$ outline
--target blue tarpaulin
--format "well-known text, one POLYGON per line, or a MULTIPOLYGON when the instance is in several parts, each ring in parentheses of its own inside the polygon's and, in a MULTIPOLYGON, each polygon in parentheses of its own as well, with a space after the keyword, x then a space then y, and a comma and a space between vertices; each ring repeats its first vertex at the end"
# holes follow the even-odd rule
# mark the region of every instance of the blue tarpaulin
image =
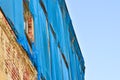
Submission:
POLYGON ((79 45, 77 41, 70 17, 64 0, 8 0, 0 0, 0 6, 2 9, 7 18, 13 25, 11 26, 15 33, 17 37, 17 41, 24 49, 27 53, 31 61, 35 67, 38 73, 38 80, 42 79, 49 80, 84 80, 84 73, 85 75, 84 69, 85 69, 84 65, 84 61, 79 45), (26 37, 24 27, 24 10, 23 3, 27 3, 31 14, 32 14, 33 19, 34 23, 34 42, 29 43, 32 45, 32 50, 30 50, 30 46, 26 37))

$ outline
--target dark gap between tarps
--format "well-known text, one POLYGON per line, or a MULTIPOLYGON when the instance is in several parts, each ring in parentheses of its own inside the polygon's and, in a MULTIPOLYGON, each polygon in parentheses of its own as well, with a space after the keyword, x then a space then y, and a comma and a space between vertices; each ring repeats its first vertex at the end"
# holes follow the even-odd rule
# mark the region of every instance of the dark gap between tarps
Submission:
POLYGON ((56 34, 51 24, 50 23, 50 28, 55 39, 56 39, 56 34))
POLYGON ((41 72, 41 80, 46 80, 46 79, 41 72))
POLYGON ((69 67, 66 59, 63 53, 62 52, 62 57, 64 61, 67 68, 68 70, 69 67))
POLYGON ((39 2, 44 12, 46 17, 47 17, 47 13, 46 9, 42 0, 39 0, 39 2))
POLYGON ((62 55, 62 57, 64 61, 67 68, 68 70, 69 67, 66 59, 60 47, 60 43, 58 41, 58 46, 57 44, 59 51, 60 49, 60 51, 62 55))

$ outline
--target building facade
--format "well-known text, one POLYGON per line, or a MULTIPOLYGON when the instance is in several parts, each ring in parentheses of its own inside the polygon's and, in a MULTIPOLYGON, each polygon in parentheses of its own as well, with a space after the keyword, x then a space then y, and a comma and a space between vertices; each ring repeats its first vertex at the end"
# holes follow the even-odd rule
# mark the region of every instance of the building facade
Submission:
POLYGON ((0 8, 0 80, 36 80, 37 78, 37 72, 35 68, 29 59, 26 52, 25 51, 18 43, 16 40, 17 36, 15 35, 13 29, 12 31, 11 27, 6 18, 4 15, 4 14, 0 8))
MULTIPOLYGON (((26 78, 14 79, 12 80, 36 80, 34 79, 41 80, 84 80, 85 69, 84 64, 84 60, 77 40, 75 34, 71 20, 64 0, 8 0, 0 0, 0 6, 2 13, 10 27, 9 31, 13 31, 10 34, 14 36, 13 38, 16 43, 17 46, 20 46, 14 50, 16 50, 20 47, 21 55, 21 59, 19 60, 22 60, 22 55, 26 54, 26 58, 25 59, 29 63, 20 63, 20 65, 23 65, 28 64, 32 67, 29 69, 28 67, 27 71, 28 73, 31 68, 33 71, 31 75, 35 78, 29 78, 31 79, 26 78), (36 77, 37 74, 37 79, 36 77), (23 54, 22 53, 23 50, 23 54)), ((2 30, 2 23, 5 21, 1 19, 1 28, 2 30)), ((4 45, 0 45, 1 49, 5 49, 6 48, 2 46, 4 45)), ((1 51, 3 50, 0 50, 0 54, 4 54, 6 53, 1 51)), ((18 73, 22 72, 18 66, 18 73)), ((5 76, 7 74, 5 74, 1 76, 5 76)), ((10 44, 11 46, 14 44, 10 44)), ((3 59, 3 63, 5 62, 3 59)), ((6 31, 5 29, 3 32, 6 31)), ((14 60, 17 61, 17 59, 14 60)), ((6 54, 8 53, 7 51, 6 54)))

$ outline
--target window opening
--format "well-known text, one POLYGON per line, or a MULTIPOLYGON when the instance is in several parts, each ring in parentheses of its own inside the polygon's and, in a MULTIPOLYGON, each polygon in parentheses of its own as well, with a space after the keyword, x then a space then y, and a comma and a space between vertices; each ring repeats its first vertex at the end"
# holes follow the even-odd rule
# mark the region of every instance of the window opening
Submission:
POLYGON ((33 18, 29 9, 29 5, 28 7, 29 3, 29 0, 27 3, 25 0, 23 0, 24 4, 23 2, 24 6, 24 26, 25 32, 27 36, 28 41, 30 42, 34 42, 34 23, 33 18))

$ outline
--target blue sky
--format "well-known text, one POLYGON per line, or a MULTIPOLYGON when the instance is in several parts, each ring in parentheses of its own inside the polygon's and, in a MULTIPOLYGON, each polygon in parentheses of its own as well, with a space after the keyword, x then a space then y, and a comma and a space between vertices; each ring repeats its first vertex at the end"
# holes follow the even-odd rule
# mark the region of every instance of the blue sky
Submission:
POLYGON ((65 0, 67 4, 68 9, 72 20, 77 37, 83 54, 85 61, 86 71, 85 76, 85 80, 120 80, 120 0, 65 0))

